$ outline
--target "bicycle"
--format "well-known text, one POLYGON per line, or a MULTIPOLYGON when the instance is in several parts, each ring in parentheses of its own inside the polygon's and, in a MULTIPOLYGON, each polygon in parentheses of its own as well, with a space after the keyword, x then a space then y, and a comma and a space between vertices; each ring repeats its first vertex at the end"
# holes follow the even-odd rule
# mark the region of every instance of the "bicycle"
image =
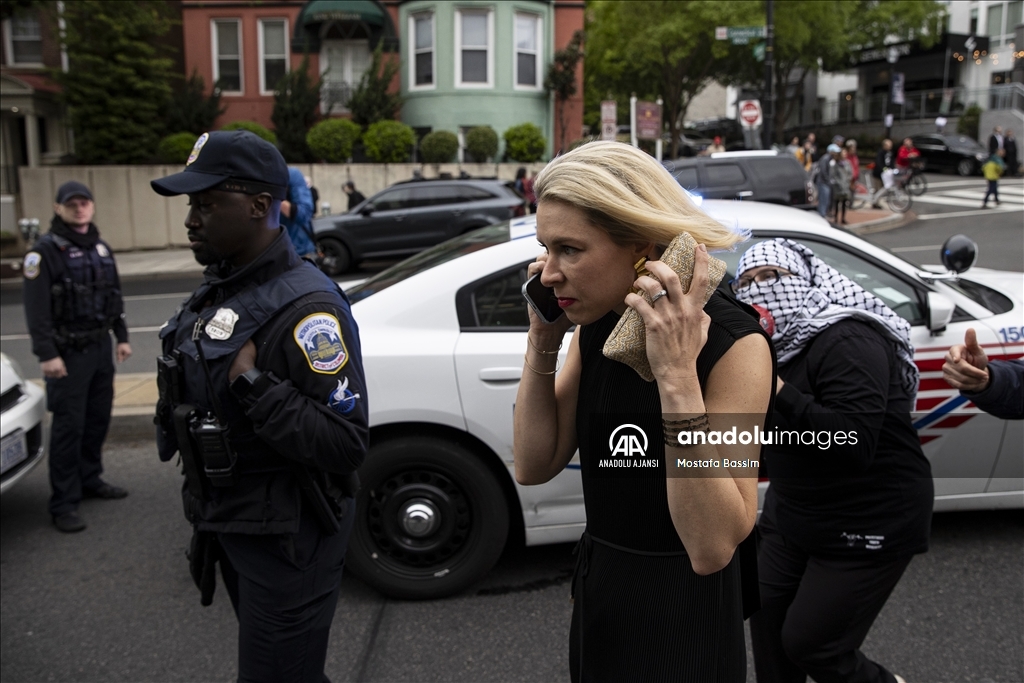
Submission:
POLYGON ((906 170, 900 172, 898 178, 900 183, 908 193, 913 196, 922 196, 927 190, 927 180, 923 172, 925 165, 924 160, 914 160, 906 170))
POLYGON ((891 210, 904 214, 912 206, 912 199, 909 193, 904 188, 904 183, 899 181, 891 181, 888 187, 883 187, 876 191, 872 191, 863 184, 859 182, 854 185, 854 192, 849 205, 849 209, 856 210, 863 209, 866 205, 875 206, 884 199, 891 210))

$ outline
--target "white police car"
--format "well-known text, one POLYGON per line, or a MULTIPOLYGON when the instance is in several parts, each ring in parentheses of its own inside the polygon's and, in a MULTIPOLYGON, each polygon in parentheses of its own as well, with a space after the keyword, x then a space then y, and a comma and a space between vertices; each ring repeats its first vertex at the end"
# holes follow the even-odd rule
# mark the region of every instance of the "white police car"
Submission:
POLYGON ((46 409, 44 392, 36 385, 23 379, 23 373, 7 355, 0 353, 0 494, 5 493, 18 481, 28 474, 43 458, 45 451, 45 442, 43 425, 46 409))
MULTIPOLYGON (((508 536, 524 538, 527 545, 576 541, 585 525, 579 466, 575 463, 545 485, 522 488, 513 480, 512 413, 525 352, 528 318, 521 292, 527 265, 540 253, 532 215, 469 233, 416 255, 348 290, 359 325, 370 401, 371 451, 361 472, 363 487, 347 562, 354 573, 387 595, 406 598, 437 597, 457 592, 482 576, 498 558, 508 536)), ((815 214, 779 206, 744 202, 706 201, 703 208, 724 224, 753 231, 753 239, 733 253, 715 254, 729 264, 730 278, 743 250, 757 240, 784 235, 807 244, 816 254, 879 297, 913 324, 912 338, 921 375, 915 422, 935 476, 936 510, 1024 507, 1024 423, 998 420, 973 408, 941 379, 942 356, 973 326, 990 358, 1012 358, 1024 355, 1024 274, 974 268, 959 280, 923 271, 885 250, 832 227, 815 214)))

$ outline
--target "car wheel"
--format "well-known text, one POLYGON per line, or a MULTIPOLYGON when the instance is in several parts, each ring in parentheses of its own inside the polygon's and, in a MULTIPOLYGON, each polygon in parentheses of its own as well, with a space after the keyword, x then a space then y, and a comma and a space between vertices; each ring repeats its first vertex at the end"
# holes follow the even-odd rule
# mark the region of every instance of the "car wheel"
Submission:
POLYGON ((360 474, 362 488, 357 500, 355 524, 346 563, 355 575, 387 596, 404 599, 424 599, 441 597, 457 593, 481 578, 494 565, 504 548, 509 526, 508 510, 500 482, 480 458, 458 444, 432 437, 406 437, 377 443, 371 448, 360 474))
POLYGON ((970 159, 961 159, 957 165, 957 171, 959 175, 964 177, 973 175, 975 171, 975 162, 970 159))
POLYGON ((322 269, 329 276, 333 277, 341 274, 347 271, 351 266, 351 256, 346 246, 340 241, 334 238, 325 237, 318 240, 318 245, 323 255, 322 269))

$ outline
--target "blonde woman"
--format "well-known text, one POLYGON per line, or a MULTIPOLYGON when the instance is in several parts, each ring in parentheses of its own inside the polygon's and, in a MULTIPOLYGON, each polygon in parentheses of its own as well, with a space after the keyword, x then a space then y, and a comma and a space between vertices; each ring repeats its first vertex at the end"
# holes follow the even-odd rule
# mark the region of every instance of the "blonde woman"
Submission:
POLYGON ((727 249, 743 239, 699 210, 669 174, 649 156, 620 142, 593 142, 552 161, 536 179, 538 239, 546 251, 528 269, 553 291, 565 315, 549 325, 531 312, 531 325, 514 420, 515 471, 521 485, 542 484, 562 471, 579 448, 588 526, 579 546, 573 589, 575 603, 570 638, 570 668, 573 681, 745 681, 745 654, 738 546, 752 532, 757 506, 756 471, 714 465, 724 458, 757 460, 759 446, 681 445, 668 439, 674 425, 662 419, 684 416, 692 430, 726 430, 741 415, 763 427, 775 380, 773 352, 753 310, 716 293, 704 307, 701 295, 708 283, 708 249, 727 249), (602 346, 627 306, 641 314, 646 330, 646 352, 655 381, 647 382, 628 366, 604 357, 602 346), (693 284, 685 294, 676 273, 657 259, 667 244, 684 230, 697 239, 693 284), (637 440, 626 442, 626 460, 657 464, 656 468, 601 469, 613 459, 609 434, 631 432, 637 440), (564 333, 577 324, 564 366, 556 372, 556 358, 564 333), (710 464, 685 474, 677 465, 678 460, 710 464), (646 257, 650 275, 638 275, 637 264, 646 257), (635 293, 634 288, 647 292, 651 302, 635 293))

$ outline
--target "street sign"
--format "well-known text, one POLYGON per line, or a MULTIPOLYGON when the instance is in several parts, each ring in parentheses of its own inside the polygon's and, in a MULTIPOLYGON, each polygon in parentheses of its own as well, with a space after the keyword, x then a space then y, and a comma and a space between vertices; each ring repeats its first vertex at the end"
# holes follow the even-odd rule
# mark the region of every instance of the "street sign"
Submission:
POLYGON ((765 58, 766 50, 766 42, 760 42, 754 45, 753 51, 753 55, 756 61, 763 62, 765 58))
POLYGON ((636 107, 637 139, 656 140, 661 137, 662 125, 661 106, 656 103, 650 102, 637 102, 636 107))
POLYGON ((743 100, 738 103, 738 109, 741 126, 749 129, 756 128, 762 125, 763 119, 761 106, 759 100, 743 100))
POLYGON ((601 140, 615 140, 617 129, 617 107, 615 101, 606 100, 601 102, 601 140))
POLYGON ((749 43, 751 39, 767 38, 767 31, 765 26, 737 26, 735 27, 716 27, 715 36, 716 40, 729 40, 735 45, 744 45, 749 43))

